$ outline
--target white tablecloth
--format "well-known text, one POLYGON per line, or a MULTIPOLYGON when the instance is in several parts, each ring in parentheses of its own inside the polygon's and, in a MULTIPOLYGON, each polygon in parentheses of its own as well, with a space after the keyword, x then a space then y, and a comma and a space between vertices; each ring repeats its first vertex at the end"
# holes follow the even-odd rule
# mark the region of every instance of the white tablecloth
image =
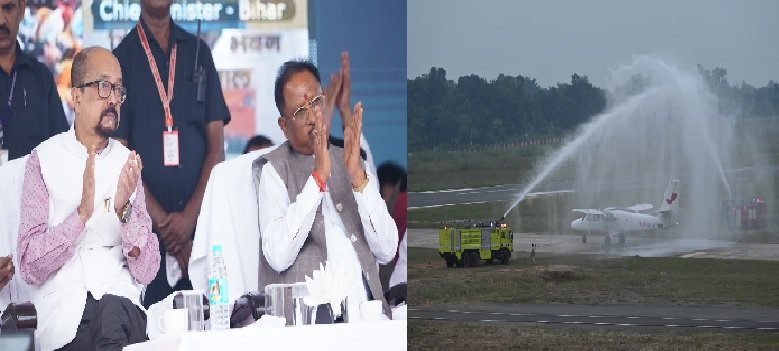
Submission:
POLYGON ((221 331, 193 332, 176 335, 164 335, 154 340, 125 347, 124 351, 169 350, 206 351, 251 350, 407 350, 407 320, 394 320, 361 323, 320 325, 275 328, 251 327, 221 331))

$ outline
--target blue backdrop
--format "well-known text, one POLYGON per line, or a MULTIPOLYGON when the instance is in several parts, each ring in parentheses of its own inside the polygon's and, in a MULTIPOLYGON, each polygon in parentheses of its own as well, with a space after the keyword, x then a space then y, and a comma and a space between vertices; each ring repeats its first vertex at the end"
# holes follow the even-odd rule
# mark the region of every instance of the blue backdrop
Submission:
MULTIPOLYGON (((376 166, 391 159, 407 169, 407 128, 406 1, 366 0, 310 0, 309 5, 309 22, 310 37, 316 40, 316 61, 322 74, 323 88, 328 83, 330 74, 340 68, 340 53, 344 50, 349 50, 351 61, 352 89, 352 104, 362 100, 365 110, 363 132, 369 142, 376 166)), ((340 135, 339 129, 332 134, 340 135)), ((340 128, 340 119, 335 125, 340 128)))

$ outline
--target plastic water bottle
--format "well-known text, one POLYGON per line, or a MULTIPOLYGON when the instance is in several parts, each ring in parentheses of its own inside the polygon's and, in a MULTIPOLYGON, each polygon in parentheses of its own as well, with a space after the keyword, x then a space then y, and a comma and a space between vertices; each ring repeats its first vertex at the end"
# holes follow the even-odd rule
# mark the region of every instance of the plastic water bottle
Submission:
POLYGON ((212 250, 212 260, 210 264, 209 282, 210 304, 210 320, 211 330, 224 330, 230 328, 230 314, 228 298, 227 274, 222 252, 221 245, 213 245, 212 250))

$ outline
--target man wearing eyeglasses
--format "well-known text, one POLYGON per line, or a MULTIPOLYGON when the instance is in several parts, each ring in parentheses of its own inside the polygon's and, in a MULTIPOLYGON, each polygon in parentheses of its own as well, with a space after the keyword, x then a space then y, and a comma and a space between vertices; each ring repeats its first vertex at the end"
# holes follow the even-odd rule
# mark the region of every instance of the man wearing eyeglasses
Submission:
POLYGON ((71 77, 74 86, 71 91, 75 109, 74 128, 48 139, 34 149, 27 160, 22 191, 21 218, 17 249, 21 276, 31 287, 32 300, 37 310, 36 344, 38 350, 121 350, 125 345, 146 340, 146 317, 140 301, 140 285, 148 284, 157 273, 160 259, 157 237, 151 232, 151 220, 147 212, 143 188, 140 178, 143 163, 138 155, 110 137, 120 123, 120 105, 124 102, 126 94, 118 61, 107 49, 90 47, 80 52, 74 59, 71 77))
POLYGON ((0 0, 0 165, 9 161, 26 155, 41 142, 68 129, 68 123, 51 73, 46 66, 40 63, 34 58, 23 53, 17 41, 17 33, 25 12, 26 0, 0 0))
POLYGON ((146 166, 142 176, 146 191, 148 210, 152 220, 154 233, 158 233, 163 261, 157 276, 145 291, 144 304, 148 306, 164 298, 174 291, 193 288, 186 272, 194 238, 194 230, 200 210, 206 184, 213 166, 224 159, 223 127, 230 119, 210 50, 205 42, 186 32, 172 21, 170 14, 171 0, 140 0, 141 14, 139 23, 133 28, 114 51, 120 62, 129 92, 126 103, 122 105, 123 122, 115 135, 143 157, 146 166), (181 270, 171 269, 177 263, 181 270))
POLYGON ((386 263, 393 259, 398 244, 397 227, 379 193, 377 179, 359 153, 363 110, 360 103, 354 106, 353 114, 344 118, 344 140, 343 148, 330 143, 328 136, 335 104, 342 92, 342 85, 349 59, 342 61, 341 72, 334 74, 326 91, 322 93, 319 72, 312 63, 305 61, 287 61, 280 69, 275 84, 275 101, 280 114, 278 123, 287 139, 285 143, 254 161, 253 172, 258 190, 258 209, 262 255, 258 274, 260 289, 269 284, 302 282, 325 262, 336 266, 349 282, 346 288, 350 303, 371 300, 382 300, 386 316, 391 314, 381 288, 377 263, 386 263))

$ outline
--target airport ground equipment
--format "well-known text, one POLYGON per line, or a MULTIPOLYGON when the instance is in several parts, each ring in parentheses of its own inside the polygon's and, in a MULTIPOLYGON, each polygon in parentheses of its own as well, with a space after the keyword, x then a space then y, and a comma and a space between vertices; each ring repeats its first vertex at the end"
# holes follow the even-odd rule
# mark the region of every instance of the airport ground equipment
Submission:
POLYGON ((507 264, 513 251, 513 231, 504 223, 490 223, 486 226, 482 223, 476 223, 471 225, 453 224, 443 224, 439 231, 439 255, 445 260, 448 267, 469 267, 477 265, 481 260, 491 264, 496 260, 502 264, 507 264))

